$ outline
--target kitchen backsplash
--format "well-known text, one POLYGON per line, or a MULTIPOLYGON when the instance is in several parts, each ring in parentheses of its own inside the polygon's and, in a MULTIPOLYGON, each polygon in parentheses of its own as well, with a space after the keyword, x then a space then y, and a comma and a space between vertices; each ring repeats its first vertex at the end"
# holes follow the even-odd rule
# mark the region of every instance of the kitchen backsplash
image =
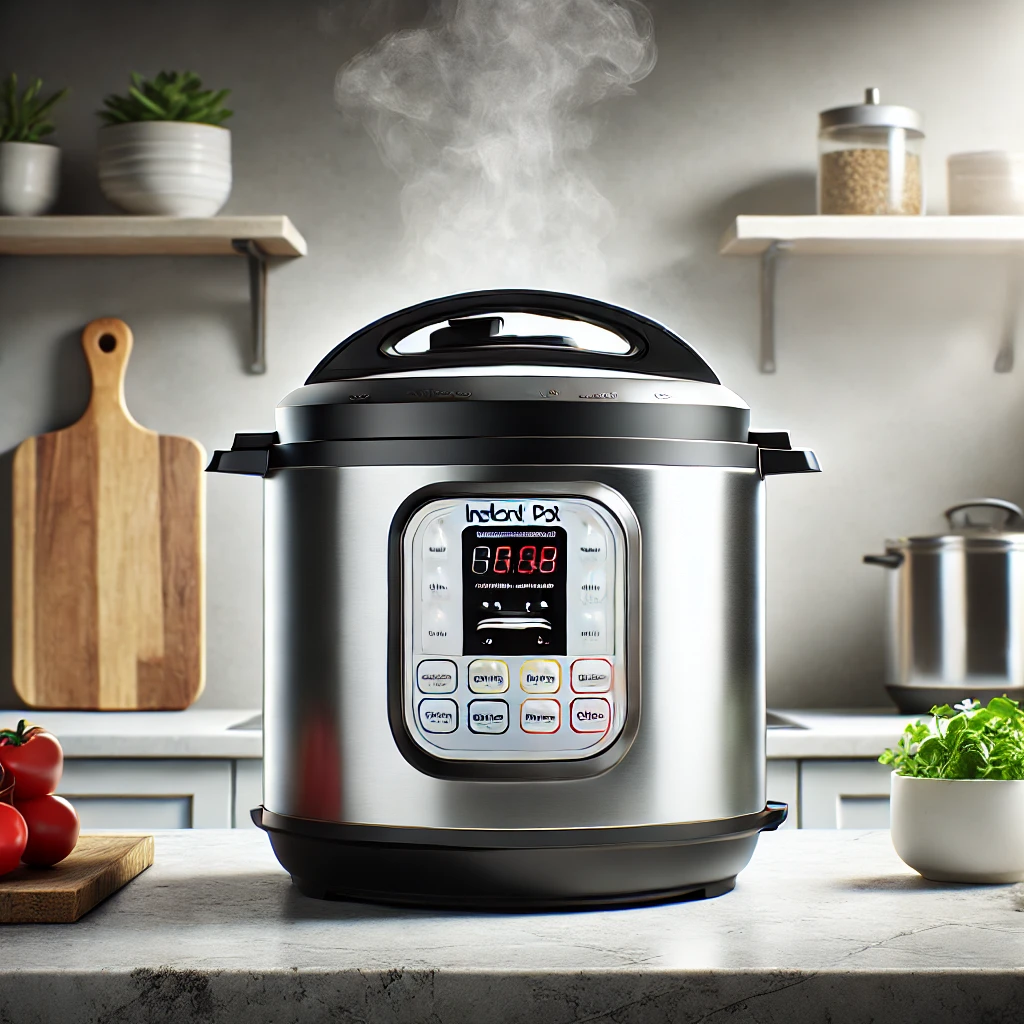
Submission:
MULTIPOLYGON (((757 410, 755 426, 789 428, 796 443, 815 448, 825 473, 770 481, 768 522, 768 694, 775 706, 883 706, 882 579, 859 559, 892 535, 939 528, 944 506, 984 494, 1024 499, 1024 370, 993 374, 1012 271, 1000 258, 782 258, 777 281, 778 373, 758 374, 758 262, 718 257, 717 238, 737 213, 812 213, 818 113, 876 84, 890 100, 923 111, 927 136, 923 163, 929 212, 945 211, 945 155, 955 151, 1024 147, 1024 127, 1016 107, 1024 81, 1017 43, 1024 33, 1024 7, 1013 0, 984 0, 970 7, 922 0, 901 2, 675 3, 652 3, 659 62, 632 94, 605 101, 595 114, 596 140, 584 158, 590 176, 616 211, 616 225, 604 246, 607 274, 595 273, 592 292, 665 321, 704 353, 721 377, 757 410)), ((77 338, 84 323, 98 316, 122 316, 136 333, 126 389, 133 413, 152 429, 197 437, 209 450, 227 445, 235 428, 273 429, 266 410, 304 379, 323 354, 359 325, 432 292, 464 288, 459 276, 423 260, 422 274, 411 271, 398 206, 399 181, 385 170, 370 138, 339 115, 332 96, 337 69, 398 21, 416 22, 424 4, 366 5, 182 0, 172 13, 135 2, 53 0, 0 8, 0 65, 72 87, 55 136, 65 157, 59 213, 108 213, 95 179, 95 108, 131 72, 188 66, 233 88, 234 187, 225 213, 286 213, 310 242, 309 257, 271 268, 267 375, 245 373, 248 320, 245 264, 225 258, 6 258, 0 269, 0 704, 10 704, 10 452, 24 437, 71 423, 87 402, 87 375, 77 338), (111 52, 107 40, 138 39, 132 52, 111 52)), ((259 703, 261 676, 261 486, 252 478, 210 477, 208 485, 208 682, 201 706, 248 707, 259 703)))

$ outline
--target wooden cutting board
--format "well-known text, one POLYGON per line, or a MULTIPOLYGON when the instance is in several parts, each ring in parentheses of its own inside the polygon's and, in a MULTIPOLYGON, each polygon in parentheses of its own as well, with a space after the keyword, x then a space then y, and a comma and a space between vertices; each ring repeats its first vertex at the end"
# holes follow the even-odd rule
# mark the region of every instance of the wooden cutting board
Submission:
POLYGON ((195 440, 158 434, 138 425, 125 407, 123 383, 134 338, 126 323, 110 318, 93 321, 83 331, 82 342, 92 379, 92 397, 84 416, 70 427, 26 440, 15 451, 13 474, 13 673, 15 690, 26 703, 37 708, 125 710, 183 710, 197 698, 204 686, 204 509, 202 475, 205 452, 195 440))
POLYGON ((77 920, 152 864, 154 857, 154 840, 152 835, 86 835, 81 837, 74 851, 63 861, 51 868, 34 868, 23 866, 0 878, 0 923, 70 923, 77 920))

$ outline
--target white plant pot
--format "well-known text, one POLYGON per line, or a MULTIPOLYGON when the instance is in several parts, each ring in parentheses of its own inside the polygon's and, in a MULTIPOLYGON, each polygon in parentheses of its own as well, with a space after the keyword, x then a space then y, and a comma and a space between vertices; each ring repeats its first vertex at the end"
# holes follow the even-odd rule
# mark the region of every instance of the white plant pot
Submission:
POLYGON ((99 130, 99 174, 101 189, 108 200, 127 212, 135 214, 192 217, 211 216, 220 210, 229 196, 232 182, 230 130, 214 125, 154 121, 107 126, 99 130))
POLYGON ((46 212, 57 199, 59 181, 60 149, 50 144, 22 142, 2 142, 0 146, 0 213, 7 215, 33 216, 46 212))
POLYGON ((899 775, 893 771, 891 779, 890 827, 893 844, 897 853, 906 864, 928 879, 947 882, 1006 883, 1024 880, 1024 781, 922 779, 899 775))

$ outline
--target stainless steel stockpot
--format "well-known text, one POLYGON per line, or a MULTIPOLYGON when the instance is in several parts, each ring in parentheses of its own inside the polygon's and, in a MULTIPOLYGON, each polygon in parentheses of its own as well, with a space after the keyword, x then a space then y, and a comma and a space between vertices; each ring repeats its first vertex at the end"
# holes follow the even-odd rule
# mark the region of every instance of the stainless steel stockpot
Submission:
POLYGON ((578 906, 713 895, 727 890, 752 853, 759 830, 776 827, 786 810, 765 800, 764 585, 764 480, 767 475, 817 471, 813 453, 793 449, 785 432, 750 432, 748 408, 683 340, 645 316, 595 300, 541 291, 487 291, 448 297, 392 313, 345 340, 278 407, 276 433, 237 435, 232 451, 216 453, 210 469, 265 478, 265 589, 264 804, 253 813, 301 890, 309 894, 476 907, 578 906))
POLYGON ((887 689, 902 713, 925 713, 934 705, 970 698, 985 701, 999 694, 1024 699, 1024 514, 1019 507, 1005 500, 982 498, 955 505, 944 512, 950 527, 948 534, 910 537, 887 541, 885 555, 866 555, 863 562, 889 568, 886 644, 887 689))

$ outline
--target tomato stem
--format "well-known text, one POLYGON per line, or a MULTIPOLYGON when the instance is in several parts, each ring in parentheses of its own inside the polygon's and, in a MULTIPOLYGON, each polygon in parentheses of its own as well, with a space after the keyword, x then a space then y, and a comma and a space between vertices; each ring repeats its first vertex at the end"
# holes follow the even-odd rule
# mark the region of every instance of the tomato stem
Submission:
POLYGON ((5 729, 0 731, 0 746, 8 745, 15 746, 21 746, 28 742, 36 733, 42 731, 40 727, 32 727, 26 728, 27 724, 26 720, 22 719, 19 722, 16 730, 5 729))

